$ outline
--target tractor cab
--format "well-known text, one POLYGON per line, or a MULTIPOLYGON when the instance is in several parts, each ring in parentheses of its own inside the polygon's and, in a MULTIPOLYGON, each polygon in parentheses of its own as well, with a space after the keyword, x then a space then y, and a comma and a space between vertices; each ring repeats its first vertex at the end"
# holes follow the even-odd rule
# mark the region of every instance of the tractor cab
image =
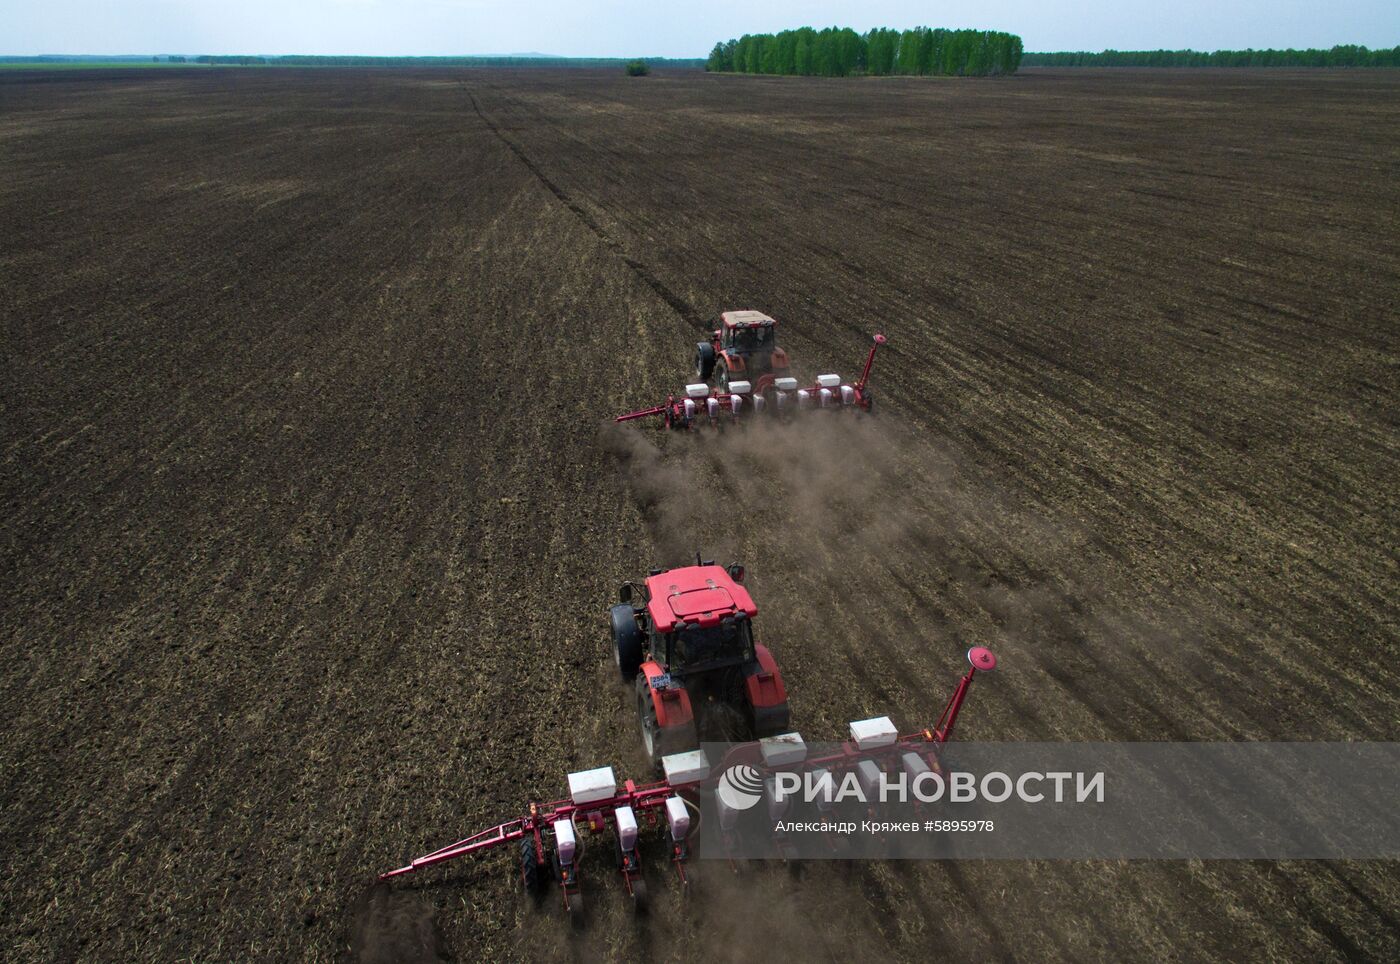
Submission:
POLYGON ((646 579, 647 611, 652 632, 652 652, 663 660, 668 672, 674 676, 707 671, 729 665, 736 665, 753 659, 753 641, 750 620, 758 612, 748 592, 733 578, 736 573, 742 578, 742 567, 731 567, 735 572, 711 564, 671 570, 646 579))
POLYGON ((723 326, 721 330, 721 345, 723 349, 746 353, 754 351, 769 350, 776 346, 776 321, 770 317, 757 312, 728 312, 723 315, 723 326))
POLYGON ((773 379, 788 376, 789 364, 786 352, 777 345, 776 320, 761 312, 752 309, 722 312, 720 328, 712 332, 710 341, 697 343, 695 371, 699 381, 708 382, 714 377, 722 389, 727 390, 729 380, 749 382, 752 390, 762 393, 773 379))
POLYGON ((695 565, 669 570, 653 570, 644 582, 623 584, 619 603, 609 611, 615 661, 623 682, 635 687, 645 749, 652 763, 659 766, 664 755, 695 749, 703 732, 712 739, 731 740, 745 733, 761 737, 787 732, 789 718, 786 693, 777 665, 767 648, 755 640, 751 624, 758 610, 743 584, 743 566, 722 567, 698 558, 695 565))

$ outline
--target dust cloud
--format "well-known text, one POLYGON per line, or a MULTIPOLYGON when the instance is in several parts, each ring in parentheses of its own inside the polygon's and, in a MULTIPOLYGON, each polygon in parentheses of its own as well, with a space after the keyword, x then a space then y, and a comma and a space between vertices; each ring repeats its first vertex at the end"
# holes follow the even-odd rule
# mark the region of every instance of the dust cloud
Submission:
MULTIPOLYGON (((720 562, 741 561, 747 566, 761 607, 779 616, 763 623, 768 639, 777 627, 784 654, 821 639, 844 660, 801 653, 815 667, 853 676, 848 685, 873 687, 872 697, 898 702, 902 685, 917 718, 938 710, 935 704, 968 645, 983 645, 1052 680, 1101 670, 1127 638, 1139 652, 1164 655, 1183 676, 1200 668, 1191 644, 1204 630, 1190 613, 1159 597, 1144 609, 1122 585, 1112 561, 1094 553, 1094 534, 1074 520, 1049 518, 980 467, 966 468, 936 440, 886 419, 817 415, 801 421, 757 423, 714 430, 668 433, 649 426, 606 426, 600 434, 647 524, 658 557, 639 560, 639 567, 692 563, 696 552, 720 562)), ((1174 724, 1149 714, 1115 714, 1105 705, 1088 705, 1069 731, 1028 705, 1003 738, 1172 737, 1174 724)), ((1150 705, 1152 695, 1124 684, 1125 699, 1150 705)))
POLYGON ((783 570, 829 568, 842 574, 836 585, 855 587, 863 598, 876 578, 893 570, 950 578, 1007 621, 1044 603, 1036 593, 1017 593, 999 577, 989 578, 991 558, 1031 528, 1037 542, 1066 542, 1070 537, 1015 511, 994 492, 968 490, 951 455, 872 418, 818 417, 791 423, 761 423, 715 431, 666 434, 610 424, 602 432, 603 444, 615 457, 661 555, 656 565, 682 565, 698 551, 715 558, 741 555, 755 573, 765 561, 783 570), (972 540, 974 531, 981 541, 979 553, 964 552, 958 544, 972 540))

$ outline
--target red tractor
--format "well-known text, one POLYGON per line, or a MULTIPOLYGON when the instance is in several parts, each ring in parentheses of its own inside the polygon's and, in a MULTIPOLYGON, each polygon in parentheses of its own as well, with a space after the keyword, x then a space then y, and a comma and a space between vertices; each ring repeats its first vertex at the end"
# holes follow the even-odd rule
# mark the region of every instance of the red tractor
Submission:
POLYGON ((776 342, 776 320, 766 314, 752 310, 722 312, 720 329, 714 331, 710 341, 697 343, 695 373, 698 381, 708 383, 713 376, 722 391, 728 391, 729 380, 749 382, 754 392, 764 394, 774 380, 789 375, 788 355, 776 342))
POLYGON ((743 566, 721 567, 697 557, 695 566, 655 571, 640 585, 629 582, 620 587, 621 603, 609 610, 616 662, 623 682, 634 685, 645 750, 652 765, 659 767, 664 756, 696 749, 701 738, 719 741, 739 741, 782 734, 789 731, 789 714, 783 678, 769 650, 754 640, 752 622, 758 610, 743 584, 743 566))

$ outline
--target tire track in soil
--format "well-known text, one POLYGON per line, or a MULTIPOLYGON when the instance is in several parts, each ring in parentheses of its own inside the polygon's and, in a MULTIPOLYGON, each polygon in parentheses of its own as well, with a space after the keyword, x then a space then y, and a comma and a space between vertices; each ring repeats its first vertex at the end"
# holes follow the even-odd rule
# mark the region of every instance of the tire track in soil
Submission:
POLYGON ((696 309, 667 286, 645 265, 627 255, 620 244, 607 233, 595 219, 551 178, 483 112, 474 94, 468 92, 468 96, 476 113, 487 126, 550 192, 584 224, 604 245, 616 252, 627 267, 681 317, 693 326, 703 328, 707 322, 696 309))

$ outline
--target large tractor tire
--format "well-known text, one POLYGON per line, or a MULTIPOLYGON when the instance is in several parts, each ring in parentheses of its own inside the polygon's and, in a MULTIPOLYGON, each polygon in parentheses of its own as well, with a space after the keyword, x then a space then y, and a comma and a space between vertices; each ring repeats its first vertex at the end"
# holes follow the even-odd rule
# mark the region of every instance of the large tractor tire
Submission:
POLYGON ((644 750, 649 764, 658 768, 664 755, 663 741, 648 686, 644 679, 638 678, 637 685, 637 706, 644 750))
POLYGON ((613 639, 615 660, 624 683, 631 682, 637 675, 643 660, 643 634, 637 623, 633 607, 629 604, 624 603, 613 606, 610 611, 610 620, 613 639))
POLYGON ((766 737, 775 736, 790 732, 790 716, 789 705, 786 701, 768 706, 754 706, 749 703, 746 688, 741 684, 742 698, 752 725, 754 738, 760 739, 766 737))
POLYGON ((705 726, 697 728, 706 740, 735 743, 746 742, 755 738, 751 708, 748 703, 743 674, 731 670, 720 685, 720 701, 706 704, 705 726))
POLYGON ((761 738, 780 735, 791 731, 789 705, 785 702, 773 706, 752 708, 754 737, 761 738))
POLYGON ((649 685, 645 677, 639 676, 636 683, 638 717, 642 735, 643 746, 649 764, 660 771, 663 757, 671 754, 697 749, 699 744, 695 722, 691 721, 674 727, 662 728, 658 722, 649 685))
POLYGON ((695 376, 699 382, 708 382, 714 370, 716 361, 716 355, 714 347, 710 342, 699 342, 697 346, 695 362, 695 376))

